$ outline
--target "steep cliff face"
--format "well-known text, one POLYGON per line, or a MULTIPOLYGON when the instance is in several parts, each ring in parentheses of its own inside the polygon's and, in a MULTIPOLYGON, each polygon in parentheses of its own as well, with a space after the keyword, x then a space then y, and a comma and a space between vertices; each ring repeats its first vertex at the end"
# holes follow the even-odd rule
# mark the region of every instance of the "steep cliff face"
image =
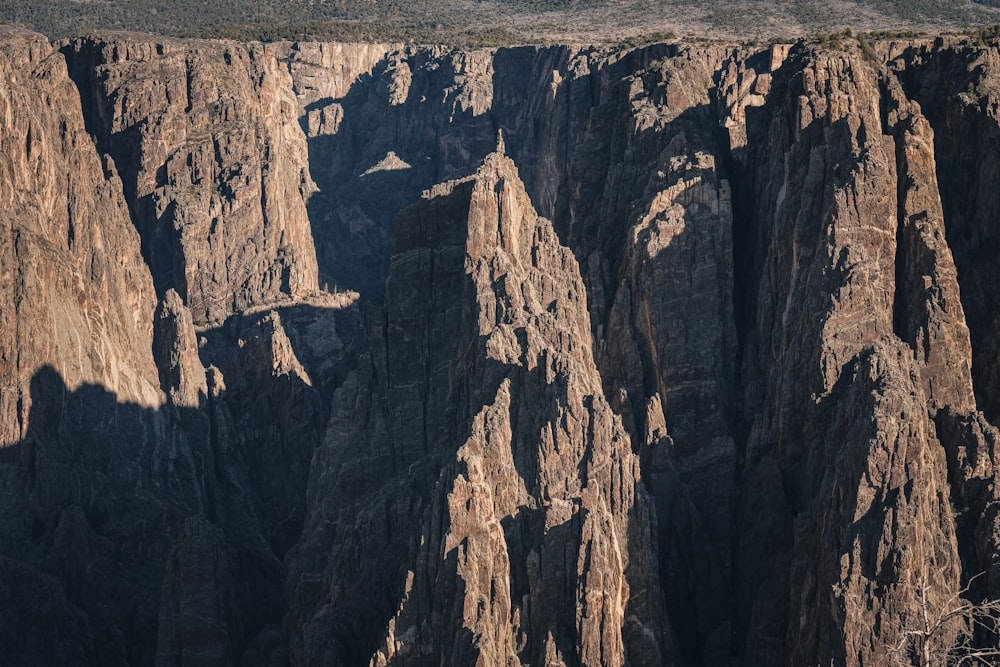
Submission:
MULTIPOLYGON (((0 224, 0 339, 0 646, 22 664, 482 664, 873 665, 912 658, 904 648, 925 615, 940 615, 959 592, 970 601, 1000 596, 998 462, 996 165, 998 50, 956 38, 775 47, 658 45, 630 51, 554 46, 466 52, 399 45, 304 44, 248 45, 115 36, 51 45, 38 36, 9 31, 0 35, 0 224), (57 624, 62 643, 39 641, 42 618, 57 624)), ((958 622, 944 625, 926 644, 929 653, 994 641, 958 622)))
MULTIPOLYGON (((147 593, 157 575, 145 566, 136 567, 103 591, 99 608, 86 603, 105 582, 94 581, 114 567, 117 551, 139 556, 159 540, 149 538, 163 517, 141 505, 160 494, 159 510, 197 502, 197 492, 181 480, 161 494, 133 486, 135 471, 172 445, 168 432, 160 439, 144 432, 161 424, 150 415, 165 403, 152 356, 154 293, 148 270, 139 253, 139 238, 129 220, 119 180, 111 163, 102 160, 84 126, 79 95, 67 74, 64 58, 39 36, 5 32, 0 49, 2 141, 3 240, 0 244, 4 277, 0 307, 2 314, 3 431, 2 480, 3 580, 11 582, 2 641, 14 661, 31 663, 104 661, 113 665, 150 649, 127 645, 121 618, 151 602, 147 593), (65 634, 64 642, 41 642, 24 620, 50 617, 65 634), (110 543, 119 522, 133 522, 127 540, 110 543)), ((174 462, 164 456, 146 478, 166 482, 174 462)), ((139 619, 135 635, 148 634, 147 617, 139 619)))
POLYGON ((952 258, 946 244, 933 149, 933 134, 918 105, 907 101, 898 82, 856 53, 845 56, 793 48, 767 100, 787 112, 748 118, 746 150, 737 162, 753 207, 746 220, 752 258, 747 264, 757 288, 744 306, 749 320, 742 358, 745 464, 739 475, 746 514, 739 519, 738 573, 748 663, 755 664, 817 662, 871 664, 885 661, 924 604, 935 608, 963 585, 951 514, 948 471, 932 418, 942 408, 965 412, 974 408, 968 362, 970 348, 952 258))
POLYGON ((973 584, 978 594, 996 597, 1000 592, 996 556, 1000 535, 996 525, 997 499, 995 485, 990 483, 997 460, 997 337, 995 328, 999 280, 994 259, 998 245, 993 218, 998 206, 989 180, 996 167, 994 158, 1000 126, 997 116, 997 49, 978 47, 952 40, 938 39, 909 44, 894 44, 886 49, 886 60, 912 98, 921 105, 935 131, 932 145, 939 167, 940 196, 945 223, 944 236, 954 258, 963 307, 970 335, 972 387, 979 412, 956 409, 937 413, 938 432, 947 454, 961 555, 969 570, 988 575, 973 584))
POLYGON ((954 254, 973 348, 972 372, 979 407, 994 421, 998 415, 997 325, 995 304, 998 293, 998 280, 992 257, 998 243, 992 219, 999 205, 992 184, 998 135, 997 102, 997 53, 995 48, 977 48, 964 43, 940 39, 895 46, 886 55, 910 96, 921 105, 936 131, 933 148, 940 166, 940 195, 947 224, 947 243, 954 254))
POLYGON ((635 440, 643 443, 644 477, 655 498, 659 523, 660 569, 670 618, 688 660, 722 660, 729 652, 731 630, 724 600, 730 599, 731 507, 735 454, 729 423, 736 343, 732 295, 732 214, 730 189, 709 93, 716 72, 732 51, 721 49, 683 50, 621 81, 593 114, 571 159, 570 173, 576 177, 567 195, 566 233, 587 268, 589 302, 605 392, 635 440))
POLYGON ((74 78, 84 96, 88 123, 100 146, 119 168, 132 216, 159 293, 175 288, 198 321, 218 323, 234 312, 283 297, 307 295, 317 289, 316 260, 304 201, 314 187, 308 173, 307 153, 287 75, 270 48, 232 44, 124 39, 112 42, 86 39, 75 41, 64 48, 74 78))
POLYGON ((309 663, 352 662, 370 655, 372 664, 613 664, 662 662, 666 645, 655 568, 651 512, 629 436, 605 400, 593 356, 584 285, 571 252, 559 244, 550 223, 536 215, 509 157, 492 153, 472 179, 451 182, 428 192, 426 201, 401 214, 375 354, 337 396, 332 424, 310 483, 310 519, 290 566, 289 593, 311 591, 308 604, 298 608, 292 658, 309 663), (373 597, 392 606, 383 610, 372 604, 373 597))
MULTIPOLYGON (((274 351, 266 360, 250 354, 238 323, 198 335, 192 313, 176 290, 168 288, 159 299, 129 201, 129 186, 119 178, 114 158, 98 149, 99 139, 86 131, 84 110, 91 110, 68 75, 66 56, 39 36, 10 31, 0 41, 2 151, 0 187, 4 199, 1 288, 3 449, 0 453, 0 550, 6 603, 0 640, 7 660, 23 664, 171 664, 202 652, 235 663, 245 651, 256 656, 280 622, 280 559, 297 537, 304 512, 304 471, 326 419, 323 405, 351 352, 360 316, 349 294, 284 301, 258 334, 274 351), (240 392, 247 386, 264 402, 269 386, 281 397, 268 407, 268 430, 259 427, 266 413, 240 392), (306 375, 305 366, 325 371, 322 380, 303 388, 287 380, 306 375), (207 336, 232 341, 222 354, 207 349, 207 336), (191 624, 193 618, 221 631, 207 636, 191 624), (233 392, 227 395, 224 376, 212 362, 226 367, 233 392), (255 446, 266 436, 270 449, 255 446), (240 365, 237 350, 247 350, 240 365)), ((294 197, 281 192, 258 195, 258 205, 294 210, 294 197)), ((312 252, 304 206, 297 189, 303 248, 312 252)), ((270 219, 276 235, 280 230, 283 213, 270 219)))
POLYGON ((14 33, 3 40, 2 63, 4 76, 0 112, 4 122, 2 170, 4 221, 2 256, 4 303, 2 346, 4 443, 14 443, 25 435, 30 407, 29 379, 42 364, 50 364, 72 389, 83 383, 99 384, 129 400, 153 408, 162 402, 156 370, 148 356, 152 338, 152 313, 155 297, 146 267, 138 254, 138 238, 122 205, 121 184, 110 165, 103 163, 83 125, 78 93, 67 76, 65 60, 40 36, 14 33))

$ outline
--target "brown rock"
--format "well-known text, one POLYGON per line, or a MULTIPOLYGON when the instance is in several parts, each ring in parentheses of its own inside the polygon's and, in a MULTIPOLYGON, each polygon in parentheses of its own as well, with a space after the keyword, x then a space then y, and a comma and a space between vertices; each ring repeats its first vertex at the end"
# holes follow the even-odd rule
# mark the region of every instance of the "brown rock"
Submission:
POLYGON ((159 293, 174 287, 198 322, 216 322, 247 307, 283 297, 307 295, 317 289, 317 268, 305 202, 314 187, 309 174, 306 141, 297 121, 297 107, 287 72, 276 62, 274 51, 261 45, 245 47, 232 43, 153 41, 126 37, 108 40, 84 39, 72 42, 65 50, 75 79, 85 93, 85 112, 101 146, 112 157, 123 178, 127 200, 159 293))
POLYGON ((318 572, 330 596, 308 593, 314 612, 299 621, 304 636, 294 642, 306 662, 374 652, 372 664, 421 664, 425 661, 494 664, 545 663, 622 664, 630 658, 658 662, 666 646, 649 534, 650 511, 628 435, 605 402, 593 360, 583 284, 571 252, 559 245, 549 223, 534 213, 511 160, 494 153, 473 178, 436 188, 399 221, 398 246, 387 290, 384 341, 386 392, 393 410, 381 417, 379 386, 362 382, 341 390, 336 403, 368 417, 355 427, 345 425, 337 406, 310 488, 310 511, 304 540, 293 554, 292 584, 301 597, 310 572, 318 572), (360 439, 393 475, 372 477, 371 456, 335 474, 325 462, 344 458, 360 439), (380 619, 358 603, 369 596, 357 589, 360 580, 394 595, 396 609, 380 619), (400 505, 371 504, 384 493, 418 502, 421 523, 406 530, 400 505), (381 639, 367 633, 351 637, 338 624, 359 614, 388 629, 381 639), (433 294, 446 311, 419 325, 421 294, 433 294), (346 555, 360 548, 383 556, 364 564, 351 563, 346 555), (371 534, 370 525, 393 525, 387 545, 371 534), (398 355, 415 345, 424 355, 405 361, 398 355), (358 402, 371 395, 370 407, 358 402), (331 528, 339 538, 328 542, 331 528))
POLYGON ((205 371, 199 356, 197 338, 190 313, 174 289, 169 289, 157 309, 154 336, 154 354, 160 371, 161 385, 173 404, 182 407, 199 407, 208 395, 205 371))
POLYGON ((615 193, 595 209, 588 206, 585 192, 570 202, 583 229, 621 229, 624 239, 595 246, 581 238, 581 250, 588 248, 591 286, 602 279, 603 267, 619 267, 610 310, 599 294, 590 298, 605 390, 636 442, 643 442, 644 477, 654 496, 659 520, 660 568, 670 620, 690 660, 719 661, 729 654, 732 538, 733 519, 730 504, 735 478, 736 452, 731 430, 731 387, 736 361, 736 335, 733 311, 732 202, 723 157, 718 149, 708 91, 714 71, 728 54, 723 50, 692 50, 657 63, 624 80, 605 107, 613 120, 601 115, 589 130, 596 137, 612 128, 624 135, 611 144, 604 191, 615 193))
POLYGON ((0 220, 4 228, 0 242, 0 378, 3 388, 1 428, 5 445, 16 442, 25 435, 30 407, 29 383, 36 370, 47 364, 56 370, 72 390, 84 383, 100 384, 125 399, 151 408, 163 402, 151 357, 153 292, 148 270, 139 256, 139 240, 128 219, 118 177, 106 171, 82 120, 78 93, 67 75, 65 61, 41 36, 15 32, 0 39, 0 117, 3 121, 0 205, 6 213, 0 220))
MULTIPOLYGON (((921 630, 920 614, 926 610, 932 619, 952 601, 962 585, 958 546, 950 514, 950 493, 944 454, 926 410, 930 401, 918 385, 921 375, 912 360, 912 349, 894 338, 865 349, 844 372, 837 387, 816 406, 814 419, 825 431, 814 443, 814 456, 822 461, 823 476, 808 515, 814 519, 797 523, 791 575, 788 637, 792 640, 789 664, 889 664, 906 631, 921 630)), ((932 638, 930 649, 934 655, 945 655, 955 640, 957 627, 946 627, 932 638)))
POLYGON ((990 222, 1000 210, 1000 200, 993 185, 997 174, 996 148, 1000 139, 1000 81, 997 74, 1000 60, 995 48, 977 46, 949 37, 888 48, 892 67, 909 97, 919 103, 933 130, 933 148, 937 169, 947 245, 954 259, 965 319, 968 325, 972 352, 971 371, 978 406, 995 424, 1000 412, 1000 366, 996 362, 1000 348, 1000 320, 995 305, 1000 294, 1000 275, 995 268, 995 251, 1000 241, 995 228, 990 222))

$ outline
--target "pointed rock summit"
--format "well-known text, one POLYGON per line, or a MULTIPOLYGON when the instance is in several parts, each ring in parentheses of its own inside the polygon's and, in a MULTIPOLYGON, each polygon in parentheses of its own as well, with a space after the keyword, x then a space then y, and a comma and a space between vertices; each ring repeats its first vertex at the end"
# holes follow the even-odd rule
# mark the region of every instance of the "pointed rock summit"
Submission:
POLYGON ((337 395, 333 429, 317 456, 330 463, 366 452, 355 466, 319 466, 326 473, 311 480, 305 546, 294 554, 290 587, 318 579, 337 591, 332 604, 303 609, 301 649, 319 646, 319 636, 336 636, 338 641, 295 659, 339 661, 356 651, 371 650, 371 664, 660 664, 669 643, 662 622, 651 534, 650 504, 628 434, 605 400, 593 355, 585 288, 573 252, 560 244, 550 222, 536 214, 512 160, 498 152, 488 155, 474 176, 437 186, 400 216, 386 296, 384 323, 374 334, 385 353, 372 358, 372 373, 362 372, 337 395), (379 598, 398 601, 392 613, 380 618, 370 604, 376 590, 379 598), (408 499, 405 505, 376 499, 408 499))

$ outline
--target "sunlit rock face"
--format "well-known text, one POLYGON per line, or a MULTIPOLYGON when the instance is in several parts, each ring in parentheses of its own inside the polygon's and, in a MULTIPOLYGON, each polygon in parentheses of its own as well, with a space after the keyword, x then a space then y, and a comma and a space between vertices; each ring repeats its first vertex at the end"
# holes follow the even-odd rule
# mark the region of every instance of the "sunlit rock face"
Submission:
MULTIPOLYGON (((970 602, 1000 596, 998 510, 997 231, 998 51, 957 38, 773 46, 660 44, 633 50, 555 46, 470 51, 385 44, 249 44, 112 35, 51 44, 41 36, 6 28, 0 35, 0 615, 0 649, 11 664, 484 665, 882 665, 905 652, 918 619, 943 614, 959 592, 970 602)), ((929 639, 928 654, 991 644, 961 623, 946 623, 929 639)))

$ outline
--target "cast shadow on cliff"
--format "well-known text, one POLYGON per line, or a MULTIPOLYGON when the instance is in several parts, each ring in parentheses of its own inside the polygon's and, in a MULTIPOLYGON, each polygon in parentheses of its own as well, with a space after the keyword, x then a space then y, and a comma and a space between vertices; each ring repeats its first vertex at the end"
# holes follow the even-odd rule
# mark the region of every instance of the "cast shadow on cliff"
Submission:
MULTIPOLYGON (((681 152, 706 151, 718 156, 716 171, 733 185, 732 230, 723 216, 698 209, 697 196, 676 198, 685 207, 683 230, 637 227, 634 241, 629 232, 634 212, 624 211, 608 234, 602 220, 563 231, 578 257, 587 258, 594 247, 610 258, 601 281, 603 295, 623 294, 628 305, 624 330, 635 342, 635 369, 602 363, 606 394, 610 397, 620 384, 627 388, 629 400, 621 412, 638 446, 644 426, 645 399, 659 393, 674 445, 644 456, 644 479, 657 498, 661 574, 669 617, 685 660, 690 664, 720 664, 740 652, 744 629, 740 625, 741 585, 732 570, 744 517, 733 499, 741 493, 740 466, 749 426, 741 405, 743 354, 756 343, 757 298, 764 262, 773 241, 792 236, 778 231, 772 238, 764 228, 768 218, 747 205, 757 199, 759 164, 741 164, 730 155, 728 138, 710 130, 717 125, 717 111, 707 105, 696 105, 655 131, 641 131, 630 140, 635 155, 655 165, 666 145, 681 137, 681 152), (628 254, 616 247, 624 237, 637 249, 656 245, 665 230, 670 241, 642 261, 636 272, 640 277, 628 292, 617 292, 628 254), (731 451, 713 460, 711 470, 698 461, 702 449, 717 446, 711 439, 732 439, 731 451), (710 312, 709 328, 693 328, 687 312, 710 312), (692 356, 693 362, 675 367, 671 348, 692 356), (706 277, 706 262, 715 262, 716 275, 706 277), (669 466, 659 471, 662 456, 670 457, 669 466), (700 292, 707 289, 706 301, 700 303, 700 292), (673 289, 680 293, 673 299, 666 298, 673 289)), ((781 488, 763 490, 778 503, 801 512, 810 484, 799 475, 807 444, 795 439, 775 444, 783 459, 781 488)), ((849 154, 837 164, 828 156, 820 189, 807 182, 797 193, 804 201, 816 197, 814 210, 829 213, 822 185, 844 180, 858 165, 849 154)), ((845 121, 827 127, 816 121, 795 140, 807 146, 844 140, 849 129, 845 121)), ((768 105, 746 111, 751 153, 763 149, 755 142, 768 135, 768 105)), ((823 215, 793 222, 807 239, 819 239, 823 215)), ((821 350, 810 345, 800 367, 819 368, 821 350)), ((640 182, 625 199, 641 205, 651 195, 640 182)), ((801 415, 783 416, 790 423, 783 433, 802 433, 801 415)), ((781 544, 791 543, 791 524, 780 527, 781 544)), ((630 164, 609 154, 606 166, 630 164)), ((610 313, 612 301, 608 301, 591 312, 610 313)), ((604 176, 591 191, 602 192, 604 176)), ((766 380, 767 370, 750 367, 766 380)))
POLYGON ((238 602, 240 628, 230 628, 237 649, 250 645, 254 637, 281 618, 280 563, 265 542, 253 504, 241 491, 243 473, 230 452, 221 451, 211 436, 213 418, 194 408, 150 408, 123 401, 100 385, 84 384, 72 390, 52 367, 43 367, 33 376, 26 438, 3 451, 0 469, 16 494, 0 494, 4 539, 0 544, 0 558, 6 558, 41 582, 37 599, 11 599, 0 604, 4 615, 74 619, 59 642, 51 642, 52 627, 44 623, 18 630, 27 634, 3 646, 22 647, 24 660, 7 652, 4 657, 18 664, 152 664, 156 653, 166 561, 185 521, 199 515, 224 530, 236 583, 229 586, 231 597, 238 602))
POLYGON ((328 294, 304 301, 275 302, 268 307, 231 315, 222 324, 201 331, 202 344, 199 352, 202 363, 207 367, 213 365, 222 370, 227 379, 235 371, 244 372, 245 368, 236 368, 237 358, 248 356, 240 349, 251 340, 259 340, 279 332, 287 337, 294 359, 306 373, 310 386, 318 391, 325 411, 329 410, 327 403, 361 356, 368 351, 371 310, 366 302, 346 295, 342 300, 328 294), (270 331, 262 331, 262 325, 272 322, 270 331))
POLYGON ((631 70, 676 51, 677 46, 660 44, 633 50, 617 61, 599 65, 586 74, 575 73, 571 84, 555 86, 552 71, 565 71, 576 51, 562 47, 517 47, 498 49, 493 56, 493 72, 488 85, 466 70, 466 65, 447 61, 459 56, 418 50, 401 59, 398 53, 388 54, 368 73, 360 75, 341 99, 324 98, 309 104, 300 120, 308 139, 310 173, 319 189, 307 203, 322 281, 361 292, 364 298, 381 301, 390 256, 395 248, 393 222, 400 209, 418 200, 422 192, 439 183, 472 174, 485 156, 497 148, 498 130, 503 130, 507 152, 517 162, 522 179, 541 215, 556 217, 557 201, 567 176, 571 147, 587 122, 591 109, 601 102, 611 85, 631 70), (390 151, 399 161, 390 160, 390 151))
MULTIPOLYGON (((394 247, 393 222, 400 209, 418 200, 422 191, 442 181, 465 174, 495 146, 495 131, 484 116, 478 122, 489 128, 475 134, 489 136, 489 147, 482 141, 469 142, 478 145, 478 149, 462 146, 470 154, 456 165, 448 146, 455 143, 454 128, 477 123, 470 109, 455 113, 449 119, 445 105, 426 102, 432 84, 427 80, 431 75, 414 63, 415 74, 405 99, 393 98, 394 66, 389 54, 368 73, 360 75, 342 99, 324 99, 310 104, 300 122, 307 134, 310 172, 319 190, 306 202, 322 280, 341 288, 358 290, 366 300, 381 301, 389 262, 394 247), (333 127, 309 128, 310 115, 340 116, 333 127)), ((429 58, 422 51, 412 58, 429 58)))
POLYGON ((495 150, 492 144, 501 129, 506 153, 517 166, 520 178, 536 212, 553 222, 564 244, 575 252, 580 249, 564 235, 561 227, 568 214, 567 208, 571 185, 580 178, 572 161, 586 136, 593 115, 605 106, 624 79, 659 59, 675 56, 680 48, 671 44, 654 44, 630 50, 608 59, 596 48, 575 49, 563 46, 529 46, 498 49, 493 56, 492 101, 488 114, 492 121, 493 135, 481 138, 489 151, 495 150))
MULTIPOLYGON (((171 222, 176 214, 176 202, 170 202, 162 213, 157 214, 154 194, 138 197, 136 176, 144 161, 141 151, 140 131, 138 126, 112 132, 108 126, 114 113, 108 106, 112 103, 103 97, 98 82, 93 78, 88 59, 94 55, 77 52, 73 44, 67 42, 61 46, 60 52, 65 59, 68 73, 80 96, 82 114, 86 131, 92 137, 95 149, 101 161, 106 179, 118 179, 132 225, 140 235, 141 254, 150 271, 157 295, 162 298, 168 289, 174 288, 186 295, 186 285, 176 284, 178 277, 183 281, 184 271, 176 271, 175 264, 181 261, 176 239, 171 238, 171 222)), ((165 163, 156 171, 156 183, 160 187, 168 182, 165 163)))
MULTIPOLYGON (((674 640, 665 650, 684 665, 714 664, 708 653, 729 655, 728 630, 724 625, 731 606, 729 575, 731 530, 729 511, 733 456, 711 454, 712 468, 705 467, 706 451, 731 436, 735 334, 728 310, 731 306, 730 223, 725 214, 722 190, 729 175, 721 158, 713 168, 703 166, 702 153, 719 156, 715 107, 697 102, 661 124, 636 130, 625 143, 604 129, 632 113, 633 100, 624 84, 602 109, 596 109, 588 139, 573 156, 574 171, 581 180, 575 194, 577 216, 555 224, 563 243, 573 249, 587 278, 588 304, 595 333, 595 354, 605 394, 628 431, 642 466, 643 482, 657 510, 650 517, 655 563, 663 589, 663 603, 674 640), (647 423, 649 401, 658 396, 671 438, 645 439, 658 426, 647 423), (699 192, 714 186, 720 210, 699 192), (669 207, 655 214, 665 193, 673 192, 669 207), (617 197, 605 203, 607 189, 614 188, 617 197)), ((654 71, 645 83, 652 104, 666 105, 654 71)))
MULTIPOLYGON (((150 435, 163 425, 156 410, 118 401, 116 395, 97 385, 82 385, 75 390, 68 389, 59 374, 49 366, 39 369, 31 380, 31 405, 26 438, 7 452, 18 453, 18 475, 25 498, 3 497, 5 515, 17 516, 20 539, 13 552, 4 554, 54 580, 58 589, 81 615, 90 641, 97 637, 85 664, 152 663, 155 644, 159 591, 166 554, 183 515, 200 511, 197 492, 189 495, 174 488, 182 479, 173 474, 178 466, 204 466, 203 453, 181 461, 155 457, 150 435), (128 627, 122 627, 122 619, 131 619, 128 627)), ((38 647, 51 646, 44 625, 36 628, 38 647)), ((54 603, 40 599, 29 604, 42 606, 54 603)))
POLYGON ((995 222, 1000 214, 1000 199, 995 184, 1000 176, 1000 127, 995 110, 994 77, 990 78, 990 69, 980 61, 983 51, 977 48, 935 50, 929 55, 921 48, 910 46, 897 59, 907 64, 897 75, 909 98, 917 101, 934 132, 934 156, 947 241, 956 266, 961 299, 972 346, 972 380, 978 407, 995 426, 1000 425, 1000 320, 1000 272, 996 268, 1000 250, 1000 233, 995 222))
POLYGON ((263 531, 276 557, 281 559, 299 539, 306 511, 306 489, 313 455, 322 438, 330 416, 331 397, 368 348, 366 332, 368 314, 358 301, 324 302, 275 303, 271 309, 230 316, 223 325, 201 332, 200 362, 215 369, 214 377, 225 386, 212 409, 214 440, 240 462, 245 474, 244 492, 250 494, 263 531))

